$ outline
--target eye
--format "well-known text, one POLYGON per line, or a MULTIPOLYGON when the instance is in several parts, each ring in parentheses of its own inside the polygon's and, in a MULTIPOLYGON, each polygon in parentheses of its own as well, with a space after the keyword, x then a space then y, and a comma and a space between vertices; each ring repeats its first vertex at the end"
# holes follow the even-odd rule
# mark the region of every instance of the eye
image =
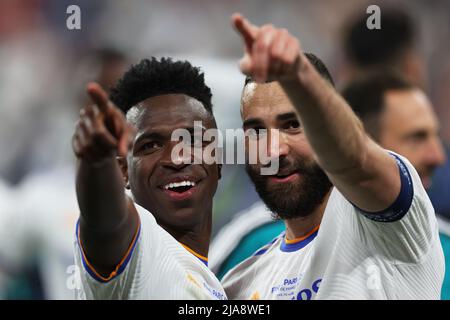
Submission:
POLYGON ((296 130, 300 128, 300 124, 298 120, 292 120, 285 122, 282 128, 282 129, 287 130, 296 130))
POLYGON ((156 150, 160 148, 161 146, 161 144, 159 142, 155 141, 150 141, 143 143, 140 149, 140 150, 148 152, 151 152, 156 150))
POLYGON ((414 142, 419 142, 424 141, 426 140, 428 136, 427 132, 423 131, 419 131, 410 135, 409 139, 414 142))

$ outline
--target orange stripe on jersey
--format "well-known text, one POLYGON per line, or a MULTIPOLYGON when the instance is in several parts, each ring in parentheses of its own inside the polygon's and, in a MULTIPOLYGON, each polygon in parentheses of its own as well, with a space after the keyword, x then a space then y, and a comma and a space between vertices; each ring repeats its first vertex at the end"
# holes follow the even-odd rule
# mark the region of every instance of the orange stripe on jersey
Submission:
POLYGON ((198 258, 206 262, 208 262, 208 258, 204 256, 199 254, 187 246, 181 243, 180 243, 184 248, 198 258))
POLYGON ((287 239, 285 235, 285 243, 288 244, 294 244, 304 240, 310 236, 319 229, 320 225, 320 224, 317 226, 307 234, 305 236, 297 238, 290 240, 287 239))
POLYGON ((132 249, 134 246, 138 236, 140 228, 140 219, 138 219, 138 224, 137 229, 133 237, 132 241, 125 254, 113 271, 112 271, 108 277, 105 277, 99 274, 88 260, 85 254, 82 244, 80 234, 80 227, 78 223, 78 228, 77 232, 80 249, 83 259, 86 265, 94 275, 100 279, 100 280, 105 282, 109 281, 115 277, 118 273, 118 271, 123 264, 127 259, 130 254, 132 249))

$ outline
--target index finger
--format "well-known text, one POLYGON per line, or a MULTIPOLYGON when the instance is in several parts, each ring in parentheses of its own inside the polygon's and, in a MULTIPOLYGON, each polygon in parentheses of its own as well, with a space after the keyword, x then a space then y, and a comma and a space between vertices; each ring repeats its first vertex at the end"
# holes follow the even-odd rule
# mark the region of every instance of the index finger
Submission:
POLYGON ((89 95, 93 101, 98 107, 100 111, 100 112, 105 113, 109 107, 109 99, 107 94, 100 85, 94 82, 90 82, 87 87, 87 91, 89 95))
POLYGON ((256 26, 252 24, 242 15, 238 13, 236 13, 232 15, 231 19, 234 26, 239 33, 242 37, 245 43, 247 50, 250 51, 253 43, 256 38, 259 28, 256 26))

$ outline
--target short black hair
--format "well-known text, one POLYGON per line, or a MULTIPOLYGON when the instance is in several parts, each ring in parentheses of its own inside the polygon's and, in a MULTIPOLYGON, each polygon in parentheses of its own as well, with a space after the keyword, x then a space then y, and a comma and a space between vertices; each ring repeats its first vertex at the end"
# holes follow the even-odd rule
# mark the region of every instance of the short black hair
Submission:
POLYGON ((187 61, 174 61, 170 58, 162 58, 159 60, 154 57, 150 59, 144 59, 130 68, 118 82, 116 87, 111 90, 110 100, 125 113, 135 105, 151 97, 168 94, 184 94, 196 99, 202 103, 207 111, 212 115, 212 96, 210 88, 205 84, 204 75, 198 67, 194 67, 187 61))
MULTIPOLYGON (((322 60, 315 55, 311 53, 305 53, 305 55, 309 61, 315 68, 320 75, 326 80, 334 87, 335 85, 332 77, 328 69, 322 60)), ((247 76, 245 80, 244 87, 249 83, 254 82, 254 81, 251 77, 247 76)))
POLYGON ((342 95, 358 117, 362 120, 366 130, 376 141, 379 141, 380 135, 380 114, 384 111, 385 103, 385 95, 387 91, 394 90, 410 90, 416 88, 402 76, 394 72, 376 71, 365 75, 349 83, 342 91, 342 95))
POLYGON ((366 15, 359 16, 352 21, 345 33, 344 40, 344 48, 349 59, 356 65, 360 67, 371 67, 381 65, 392 65, 398 62, 404 53, 409 49, 413 48, 416 38, 416 28, 412 18, 409 14, 402 9, 393 8, 385 9, 383 8, 381 16, 381 29, 368 29, 366 23, 368 16, 366 15))

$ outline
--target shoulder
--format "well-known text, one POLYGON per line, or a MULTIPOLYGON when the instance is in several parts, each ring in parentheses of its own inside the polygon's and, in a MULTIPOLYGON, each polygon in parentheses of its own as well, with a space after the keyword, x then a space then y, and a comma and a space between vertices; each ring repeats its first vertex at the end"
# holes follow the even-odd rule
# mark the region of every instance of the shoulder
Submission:
POLYGON ((270 258, 273 252, 280 246, 282 238, 284 235, 284 231, 280 234, 271 241, 257 250, 249 257, 243 261, 226 273, 222 281, 223 284, 226 285, 226 283, 233 282, 235 279, 249 276, 255 273, 255 269, 259 268, 263 265, 265 260, 270 258))
POLYGON ((164 229, 158 225, 155 218, 151 212, 137 203, 133 201, 133 203, 139 216, 141 227, 141 228, 146 229, 150 228, 155 231, 163 231, 164 229))
POLYGON ((387 208, 379 212, 367 212, 358 208, 349 201, 335 188, 329 201, 329 205, 343 210, 340 211, 353 211, 369 220, 377 222, 395 222, 404 218, 409 212, 418 210, 423 213, 434 215, 434 211, 429 198, 421 182, 421 180, 417 172, 410 162, 404 157, 391 151, 386 150, 396 161, 398 168, 401 181, 401 189, 395 201, 387 208))
POLYGON ((380 212, 370 213, 359 209, 348 201, 336 190, 333 199, 330 203, 324 216, 324 220, 329 222, 332 232, 342 232, 356 236, 358 240, 371 246, 375 250, 392 260, 405 263, 415 263, 426 257, 430 251, 437 256, 440 255, 438 248, 438 226, 433 207, 417 172, 410 162, 404 157, 389 151, 396 160, 398 165, 401 182, 401 188, 396 200, 390 207, 380 212), (332 210, 332 208, 341 208, 341 210, 332 210))

